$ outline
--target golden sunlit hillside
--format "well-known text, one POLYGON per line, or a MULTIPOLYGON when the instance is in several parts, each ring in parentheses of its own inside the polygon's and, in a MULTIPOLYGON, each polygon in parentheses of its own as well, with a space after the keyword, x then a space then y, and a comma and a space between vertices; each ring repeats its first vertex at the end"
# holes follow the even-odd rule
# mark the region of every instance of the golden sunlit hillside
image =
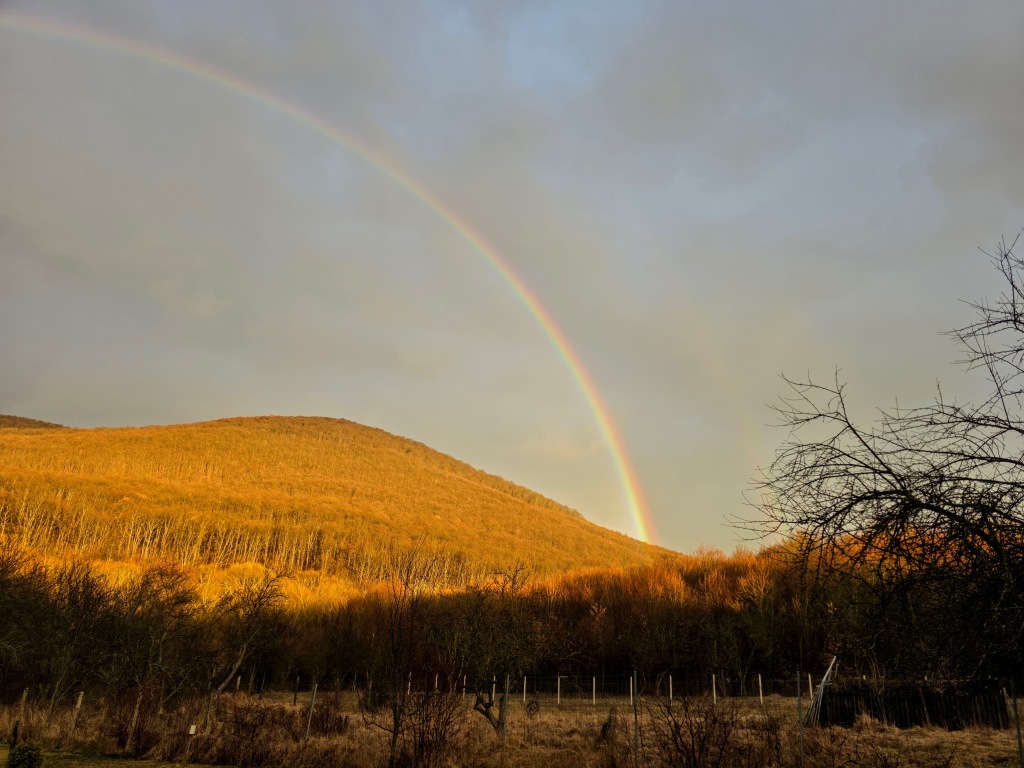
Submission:
POLYGON ((22 546, 53 557, 76 553, 95 561, 123 565, 163 559, 202 571, 243 568, 246 563, 265 564, 279 571, 364 583, 380 578, 383 550, 419 546, 441 553, 445 580, 456 583, 523 560, 537 577, 583 569, 636 566, 668 553, 585 521, 578 513, 513 483, 478 470, 416 442, 348 421, 323 418, 260 417, 228 419, 188 425, 93 429, 0 429, 0 529, 22 546))

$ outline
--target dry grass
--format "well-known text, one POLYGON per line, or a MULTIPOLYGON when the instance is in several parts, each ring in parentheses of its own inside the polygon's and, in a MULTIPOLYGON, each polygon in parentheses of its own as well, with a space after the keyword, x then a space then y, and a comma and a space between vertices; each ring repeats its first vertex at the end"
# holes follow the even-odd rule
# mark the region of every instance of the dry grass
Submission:
MULTIPOLYGON (((282 693, 263 701, 243 695, 223 697, 215 723, 206 734, 200 711, 167 712, 155 726, 143 759, 131 763, 147 768, 184 762, 187 727, 193 720, 199 724, 199 734, 189 745, 188 761, 253 766, 343 766, 369 768, 386 764, 386 736, 357 713, 355 694, 333 694, 319 703, 325 711, 316 715, 310 741, 303 740, 308 700, 292 707, 291 696, 282 693)), ((1017 765, 1017 750, 1014 732, 979 729, 951 732, 930 728, 898 730, 865 719, 851 729, 807 729, 804 734, 804 768, 982 768, 1017 765)), ((511 768, 604 768, 632 766, 632 713, 628 697, 595 707, 584 701, 564 702, 559 708, 552 697, 542 697, 539 711, 530 717, 520 701, 513 702, 503 764, 511 768)), ((731 725, 730 739, 743 746, 744 761, 725 766, 797 766, 800 762, 794 700, 773 697, 762 707, 754 700, 719 700, 717 707, 723 721, 731 725)), ((124 759, 111 737, 107 713, 101 707, 84 715, 74 741, 67 741, 68 713, 61 713, 46 725, 38 713, 28 712, 29 736, 45 746, 45 765, 55 768, 109 767, 124 759)), ((498 764, 501 757, 493 730, 470 709, 467 698, 456 747, 439 764, 461 768, 498 764)), ((659 760, 655 749, 656 701, 645 701, 640 715, 642 764, 654 767, 669 764, 659 760)), ((0 733, 8 733, 15 713, 11 708, 0 710, 0 733)), ((0 761, 7 755, 3 746, 0 761)))

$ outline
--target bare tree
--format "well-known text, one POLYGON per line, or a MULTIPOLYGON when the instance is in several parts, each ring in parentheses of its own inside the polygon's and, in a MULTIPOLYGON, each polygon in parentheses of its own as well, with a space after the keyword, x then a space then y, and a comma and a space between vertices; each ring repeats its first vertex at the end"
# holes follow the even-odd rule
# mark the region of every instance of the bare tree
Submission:
POLYGON ((388 765, 392 767, 399 764, 425 766, 434 764, 450 746, 454 731, 458 726, 458 697, 450 690, 424 690, 423 679, 430 665, 427 605, 429 600, 443 584, 443 556, 418 546, 403 549, 393 545, 385 550, 385 589, 372 622, 377 635, 371 642, 375 649, 371 662, 371 679, 361 702, 367 721, 387 732, 389 739, 388 765))
POLYGON ((286 575, 267 571, 262 578, 245 581, 234 590, 226 594, 217 605, 214 613, 215 625, 221 630, 223 657, 214 674, 222 678, 216 688, 216 695, 223 692, 255 649, 261 638, 269 632, 272 624, 269 617, 283 599, 281 587, 286 575))
POLYGON ((949 333, 965 352, 965 368, 985 374, 990 393, 978 404, 963 403, 947 398, 939 387, 935 401, 922 407, 879 409, 875 422, 863 423, 852 417, 846 387, 837 376, 829 383, 784 378, 790 392, 775 409, 790 434, 761 478, 759 507, 768 530, 788 534, 805 564, 859 576, 884 608, 898 612, 919 642, 913 653, 953 672, 974 672, 1020 659, 1024 608, 1024 261, 1013 252, 1017 241, 1002 244, 990 257, 1003 279, 1003 290, 996 300, 970 303, 977 314, 976 322, 949 333), (971 628, 965 633, 950 631, 960 624, 971 628))

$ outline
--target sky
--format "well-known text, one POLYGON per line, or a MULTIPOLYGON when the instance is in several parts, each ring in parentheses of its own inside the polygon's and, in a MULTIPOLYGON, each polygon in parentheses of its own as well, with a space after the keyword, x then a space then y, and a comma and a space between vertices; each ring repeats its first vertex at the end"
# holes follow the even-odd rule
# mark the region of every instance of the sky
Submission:
POLYGON ((984 254, 1024 228, 1024 4, 1017 0, 977 2, 445 2, 0 1, 0 411, 75 426, 168 424, 244 415, 318 415, 349 419, 416 440, 571 506, 595 523, 639 537, 637 494, 646 500, 651 541, 679 550, 759 545, 729 521, 754 514, 752 485, 783 439, 769 406, 786 392, 779 374, 828 380, 838 371, 859 414, 870 420, 878 407, 926 403, 937 388, 965 400, 981 396, 983 382, 958 368, 959 351, 943 333, 972 319, 965 301, 996 294, 1000 285, 984 254))

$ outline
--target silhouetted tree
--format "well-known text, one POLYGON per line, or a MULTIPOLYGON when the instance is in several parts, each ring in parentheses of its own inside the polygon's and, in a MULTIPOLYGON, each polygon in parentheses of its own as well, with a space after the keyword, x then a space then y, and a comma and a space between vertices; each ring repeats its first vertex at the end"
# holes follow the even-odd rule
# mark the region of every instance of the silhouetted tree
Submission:
POLYGON ((759 506, 771 530, 790 534, 806 562, 858 578, 876 602, 875 620, 902 636, 903 663, 950 674, 990 672, 1020 661, 1024 623, 1024 276, 1024 261, 1014 253, 1014 244, 1002 243, 990 258, 1004 281, 999 298, 972 303, 977 321, 950 333, 965 352, 965 366, 986 376, 989 393, 980 403, 960 403, 939 393, 933 403, 918 407, 880 410, 876 421, 866 424, 852 417, 845 385, 837 377, 829 383, 785 379, 790 391, 775 410, 791 434, 763 474, 759 506))

